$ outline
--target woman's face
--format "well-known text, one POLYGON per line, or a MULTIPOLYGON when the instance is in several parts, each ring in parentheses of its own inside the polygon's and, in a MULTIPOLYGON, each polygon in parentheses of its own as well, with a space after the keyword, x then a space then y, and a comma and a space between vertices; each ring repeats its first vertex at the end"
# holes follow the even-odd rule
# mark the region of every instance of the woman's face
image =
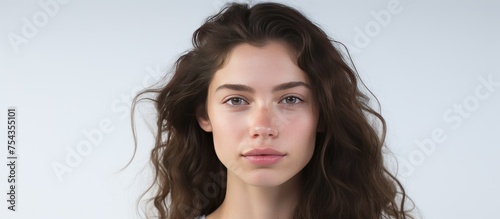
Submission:
POLYGON ((299 173, 312 157, 314 149, 318 118, 318 113, 308 79, 305 73, 297 66, 296 59, 283 43, 271 42, 262 47, 256 47, 249 44, 242 44, 235 47, 228 56, 223 68, 216 72, 209 86, 206 108, 207 114, 199 113, 198 121, 202 129, 213 134, 215 150, 220 161, 227 167, 228 176, 254 186, 272 187, 283 184, 299 173))

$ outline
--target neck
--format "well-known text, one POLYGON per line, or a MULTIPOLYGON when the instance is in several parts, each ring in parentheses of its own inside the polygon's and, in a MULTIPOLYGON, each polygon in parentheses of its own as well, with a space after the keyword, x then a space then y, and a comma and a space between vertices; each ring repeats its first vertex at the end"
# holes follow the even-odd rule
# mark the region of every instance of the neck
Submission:
POLYGON ((228 173, 226 196, 221 206, 208 217, 208 219, 227 219, 231 218, 252 219, 287 219, 292 218, 295 208, 298 202, 300 190, 300 174, 298 174, 291 179, 281 185, 273 187, 259 187, 248 185, 232 174, 228 173))

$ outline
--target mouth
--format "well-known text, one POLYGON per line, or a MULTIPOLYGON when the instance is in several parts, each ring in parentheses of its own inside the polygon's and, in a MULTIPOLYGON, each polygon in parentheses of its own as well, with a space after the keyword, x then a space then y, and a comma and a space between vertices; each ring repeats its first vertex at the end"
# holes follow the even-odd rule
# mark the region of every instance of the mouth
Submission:
POLYGON ((253 149, 249 151, 242 154, 242 156, 252 164, 254 165, 261 166, 267 166, 275 164, 279 162, 286 154, 270 148, 265 148, 267 149, 253 149))
POLYGON ((285 156, 286 154, 270 148, 266 148, 264 149, 253 149, 249 151, 242 154, 243 157, 256 156, 285 156))

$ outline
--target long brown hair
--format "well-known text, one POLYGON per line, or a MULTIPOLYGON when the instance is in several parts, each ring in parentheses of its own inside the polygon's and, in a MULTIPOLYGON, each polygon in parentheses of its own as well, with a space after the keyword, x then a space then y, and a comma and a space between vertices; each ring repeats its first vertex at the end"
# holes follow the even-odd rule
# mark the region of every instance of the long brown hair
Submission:
POLYGON ((349 56, 340 52, 339 43, 330 39, 321 29, 296 10, 278 3, 260 3, 251 7, 245 4, 228 4, 217 14, 209 18, 193 35, 193 48, 178 59, 175 64, 172 77, 167 84, 157 89, 151 89, 141 92, 134 101, 134 107, 144 94, 156 93, 154 100, 157 112, 157 133, 154 148, 151 152, 151 161, 154 167, 153 197, 151 199, 160 219, 194 218, 201 215, 208 215, 220 206, 225 196, 226 168, 216 157, 211 133, 204 132, 199 126, 196 119, 196 111, 205 104, 209 84, 214 74, 222 65, 228 54, 236 45, 244 43, 261 46, 271 41, 284 42, 296 52, 298 65, 308 76, 314 96, 320 109, 320 123, 313 157, 302 171, 305 181, 301 187, 299 203, 295 210, 293 218, 315 219, 320 218, 411 218, 405 207, 407 197, 401 184, 384 166, 382 150, 384 146, 386 127, 383 117, 369 106, 369 98, 359 90, 360 80, 349 56), (381 129, 379 134, 372 123, 372 119, 377 119, 381 129))

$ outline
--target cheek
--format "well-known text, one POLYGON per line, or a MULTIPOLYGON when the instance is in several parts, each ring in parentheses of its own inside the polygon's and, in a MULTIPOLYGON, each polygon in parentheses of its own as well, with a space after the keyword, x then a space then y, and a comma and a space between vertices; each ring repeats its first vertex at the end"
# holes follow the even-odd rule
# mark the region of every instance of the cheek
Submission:
POLYGON ((299 144, 294 144, 296 148, 293 150, 296 150, 309 154, 313 152, 316 139, 318 118, 312 113, 308 113, 306 114, 302 114, 301 116, 297 116, 292 119, 285 120, 282 133, 284 138, 290 139, 299 144))
POLYGON ((238 137, 247 126, 246 121, 244 115, 235 113, 215 112, 213 117, 211 119, 213 130, 214 138, 216 135, 222 137, 226 139, 238 137))
POLYGON ((287 112, 281 113, 279 117, 278 122, 280 129, 287 133, 289 132, 294 133, 300 133, 301 136, 312 133, 316 133, 317 130, 318 116, 313 112, 309 109, 305 109, 295 112, 287 112))
POLYGON ((222 162, 224 162, 225 157, 232 156, 238 153, 238 148, 243 139, 246 135, 245 124, 241 116, 230 115, 221 113, 214 113, 211 119, 213 137, 215 150, 217 155, 222 162))
POLYGON ((302 117, 297 119, 299 121, 288 121, 282 132, 283 136, 289 139, 293 139, 304 144, 310 145, 308 144, 314 143, 316 135, 316 123, 302 117), (306 120, 308 121, 303 121, 306 120))

